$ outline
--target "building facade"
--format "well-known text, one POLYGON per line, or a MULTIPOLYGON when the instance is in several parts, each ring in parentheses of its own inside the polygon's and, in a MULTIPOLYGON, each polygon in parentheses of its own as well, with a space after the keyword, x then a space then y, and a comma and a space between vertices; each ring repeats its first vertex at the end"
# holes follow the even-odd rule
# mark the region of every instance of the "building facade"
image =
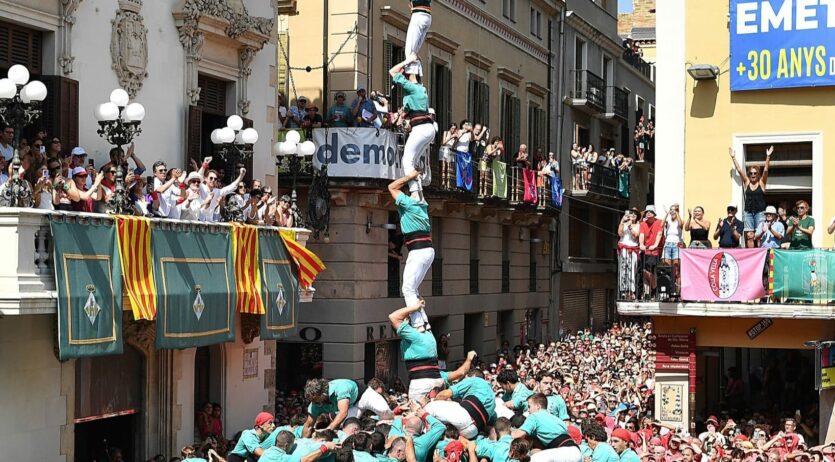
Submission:
MULTIPOLYGON (((812 215, 817 221, 811 240, 816 248, 828 248, 833 244, 825 229, 835 211, 835 203, 828 197, 833 185, 823 180, 832 163, 832 127, 825 122, 832 116, 832 89, 803 86, 786 89, 731 90, 731 75, 738 72, 740 54, 730 59, 733 28, 729 25, 729 5, 691 1, 678 2, 658 2, 658 93, 665 95, 658 105, 656 150, 660 153, 655 162, 655 188, 657 205, 683 204, 681 210, 702 206, 710 222, 726 216, 726 206, 733 204, 743 211, 744 201, 741 181, 729 156, 728 148, 733 148, 743 169, 764 166, 766 148, 774 146, 765 198, 768 205, 785 208, 791 217, 797 199, 810 203, 812 215), (695 81, 687 70, 698 63, 716 66, 714 74, 695 81)), ((652 316, 658 334, 693 334, 695 366, 690 384, 691 406, 685 406, 685 422, 699 422, 719 407, 729 375, 737 373, 746 386, 745 401, 753 404, 765 399, 751 388, 767 370, 772 378, 778 373, 799 386, 794 396, 813 397, 812 406, 800 408, 803 416, 819 414, 820 444, 833 440, 832 390, 815 391, 815 359, 808 342, 833 338, 832 302, 822 300, 800 304, 774 300, 755 304, 723 302, 705 303, 618 303, 619 314, 652 316), (787 367, 800 373, 785 373, 787 367)), ((659 386, 687 386, 688 373, 662 373, 658 375, 659 386)), ((800 265, 791 272, 799 277, 806 271, 800 265)), ((793 409, 780 417, 792 415, 793 409)))
MULTIPOLYGON (((523 340, 544 340, 555 333, 549 322, 557 305, 550 293, 558 210, 549 202, 534 206, 526 205, 510 191, 505 199, 456 190, 454 172, 451 186, 440 171, 436 143, 430 153, 433 183, 427 190, 436 256, 419 292, 426 298, 433 333, 448 336, 448 365, 462 360, 467 350, 474 350, 489 363, 504 340, 512 346, 523 340)), ((560 65, 553 23, 564 4, 550 0, 487 2, 467 0, 439 0, 432 3, 433 25, 420 55, 430 102, 438 116, 439 132, 464 119, 487 126, 492 136, 503 136, 507 149, 501 160, 511 165, 520 143, 547 152, 556 141, 547 124, 556 97, 552 67, 560 65)), ((330 225, 327 237, 311 240, 310 245, 329 265, 317 281, 315 301, 301 316, 301 330, 296 345, 282 345, 287 351, 313 341, 321 343, 322 374, 326 377, 345 377, 357 379, 405 377, 403 364, 398 365, 399 343, 386 315, 403 306, 399 281, 403 263, 391 259, 390 233, 380 227, 399 221, 384 179, 335 177, 329 170, 331 201, 330 225)), ((323 112, 333 103, 335 93, 344 92, 350 105, 359 87, 391 93, 388 68, 404 59, 403 50, 410 12, 407 2, 351 2, 323 1, 298 2, 298 15, 279 19, 289 64, 279 66, 279 87, 287 92, 290 106, 303 94, 323 112)))
POLYGON ((645 123, 654 118, 655 90, 651 65, 641 60, 627 61, 618 32, 617 1, 567 1, 565 14, 559 25, 563 65, 555 70, 559 83, 561 100, 555 120, 563 181, 571 192, 561 215, 559 247, 561 266, 555 280, 555 292, 561 301, 559 330, 567 332, 591 326, 598 329, 612 319, 616 276, 614 247, 617 241, 617 224, 624 211, 631 206, 641 208, 652 201, 653 153, 648 151, 644 162, 635 162, 626 182, 627 187, 624 192, 618 169, 599 166, 593 167, 584 186, 578 183, 582 165, 571 161, 571 146, 591 147, 601 155, 610 149, 636 159, 634 131, 642 117, 645 123))
MULTIPOLYGON (((275 119, 275 19, 278 13, 294 9, 292 2, 259 0, 206 1, 76 0, 71 1, 25 0, 0 4, 0 38, 3 42, 0 71, 4 76, 10 65, 25 64, 34 78, 46 82, 49 91, 39 123, 23 132, 28 137, 39 127, 62 140, 64 152, 82 145, 97 166, 107 163, 110 146, 96 134, 94 106, 107 101, 112 88, 123 87, 147 109, 140 136, 136 140, 136 152, 149 169, 156 159, 178 168, 213 152, 208 135, 232 114, 242 115, 261 134, 248 170, 276 187, 271 150, 275 119)), ((3 211, 2 235, 8 250, 2 272, 4 297, 0 309, 0 334, 3 353, 0 364, 5 373, 0 381, 2 416, 0 443, 6 458, 24 461, 68 461, 101 458, 106 447, 120 447, 126 460, 145 460, 159 453, 171 456, 196 440, 195 411, 205 400, 219 403, 224 409, 223 425, 227 429, 249 428, 257 411, 275 409, 276 343, 251 336, 252 327, 236 315, 235 341, 198 348, 159 351, 155 345, 155 322, 137 322, 126 310, 123 327, 124 355, 58 361, 56 350, 56 285, 48 220, 34 211, 7 209, 3 211)), ((217 156, 211 165, 222 172, 234 169, 217 156)))

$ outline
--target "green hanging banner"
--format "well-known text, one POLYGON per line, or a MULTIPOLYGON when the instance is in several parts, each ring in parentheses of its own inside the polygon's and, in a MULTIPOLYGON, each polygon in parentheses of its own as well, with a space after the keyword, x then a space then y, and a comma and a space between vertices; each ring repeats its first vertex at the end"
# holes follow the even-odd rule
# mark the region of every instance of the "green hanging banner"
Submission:
POLYGON ((154 229, 152 242, 157 298, 157 325, 156 346, 160 349, 181 349, 234 341, 235 335, 234 325, 236 300, 235 280, 230 230, 226 229, 216 231, 202 230, 198 231, 182 229, 174 230, 154 229))
POLYGON ((121 354, 123 350, 122 327, 122 270, 116 247, 115 227, 112 222, 97 224, 88 223, 82 224, 52 220, 50 224, 53 241, 57 296, 59 356, 61 360, 92 356, 121 354))
POLYGON ((266 313, 261 317, 260 336, 261 340, 279 340, 296 334, 298 322, 299 290, 298 282, 293 264, 290 260, 283 242, 278 232, 269 230, 262 230, 259 235, 262 292, 266 313))
POLYGON ((505 199, 507 196, 507 164, 496 159, 492 162, 493 184, 493 196, 505 199))
POLYGON ((770 276, 770 283, 775 297, 782 300, 791 299, 808 301, 824 304, 835 299, 835 252, 821 249, 799 250, 786 250, 774 249, 773 254, 773 276, 770 276))

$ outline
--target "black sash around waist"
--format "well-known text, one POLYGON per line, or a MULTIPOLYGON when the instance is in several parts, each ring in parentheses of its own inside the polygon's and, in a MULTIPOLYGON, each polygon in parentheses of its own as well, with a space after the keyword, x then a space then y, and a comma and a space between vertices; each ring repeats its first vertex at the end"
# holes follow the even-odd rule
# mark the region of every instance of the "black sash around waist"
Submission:
POLYGON ((404 234, 404 240, 408 250, 415 250, 425 248, 432 248, 432 243, 431 234, 427 231, 416 231, 404 234))
POLYGON ((408 374, 410 380, 427 378, 432 379, 436 379, 441 377, 437 358, 425 358, 427 359, 411 360, 406 361, 406 363, 408 374))
POLYGON ((474 423, 480 432, 485 431, 490 419, 487 411, 482 402, 474 396, 468 395, 459 401, 459 404, 466 410, 473 420, 474 423))
POLYGON ((568 434, 563 434, 552 440, 548 445, 544 445, 546 449, 553 449, 569 447, 576 447, 577 445, 574 441, 568 434))

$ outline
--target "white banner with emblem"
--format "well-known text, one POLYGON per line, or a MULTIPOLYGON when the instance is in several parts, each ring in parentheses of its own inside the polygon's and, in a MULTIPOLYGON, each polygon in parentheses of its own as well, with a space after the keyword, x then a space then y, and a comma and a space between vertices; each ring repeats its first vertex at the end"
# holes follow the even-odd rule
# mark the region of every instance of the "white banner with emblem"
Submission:
MULTIPOLYGON (((323 164, 328 164, 328 176, 384 179, 393 180, 403 176, 401 161, 403 152, 396 133, 385 129, 363 128, 325 128, 313 130, 312 140, 317 147, 313 157, 314 169, 320 170, 323 164)), ((426 186, 431 181, 430 170, 427 165, 428 150, 418 159, 417 166, 427 172, 423 182, 426 186)))

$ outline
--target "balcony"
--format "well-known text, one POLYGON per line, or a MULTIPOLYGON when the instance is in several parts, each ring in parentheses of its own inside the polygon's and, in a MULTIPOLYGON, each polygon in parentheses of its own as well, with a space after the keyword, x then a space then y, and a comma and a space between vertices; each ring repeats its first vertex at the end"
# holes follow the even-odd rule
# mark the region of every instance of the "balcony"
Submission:
MULTIPOLYGON (((0 208, 0 238, 5 244, 7 251, 4 256, 4 264, 0 270, 0 316, 28 314, 52 314, 56 312, 57 298, 55 269, 53 262, 53 242, 48 217, 51 214, 61 215, 68 220, 88 221, 93 223, 113 220, 112 216, 97 214, 66 212, 54 212, 37 209, 4 208, 0 208)), ((165 227, 197 225, 191 222, 160 219, 151 219, 165 227)), ((305 246, 311 231, 304 229, 294 229, 297 240, 305 246)), ((305 303, 312 300, 314 289, 308 291, 302 290, 300 300, 305 303)), ((225 223, 214 223, 210 226, 231 226, 225 223)), ((124 303, 124 310, 130 310, 130 303, 124 303)))
MULTIPOLYGON (((825 276, 815 282, 819 293, 805 297, 790 298, 787 294, 809 287, 809 272, 802 269, 804 265, 786 264, 783 270, 779 268, 775 271, 773 251, 766 258, 766 265, 772 275, 776 274, 768 284, 763 284, 759 269, 744 274, 740 265, 738 283, 741 290, 761 287, 763 297, 745 301, 719 300, 708 291, 707 295, 687 298, 680 293, 675 281, 675 275, 666 271, 656 271, 658 286, 655 292, 650 292, 642 282, 643 262, 638 252, 616 250, 618 265, 618 275, 617 310, 620 315, 635 316, 675 316, 810 319, 833 319, 835 315, 835 281, 826 280, 825 276), (775 280, 779 280, 783 287, 775 287, 775 280), (698 300, 694 298, 709 298, 706 300, 698 300), (745 280, 746 275, 753 280, 745 280)), ((833 249, 818 249, 810 251, 779 250, 797 255, 806 252, 829 254, 833 249)), ((819 262, 819 274, 826 274, 827 258, 818 257, 810 260, 819 262)), ((688 249, 688 252, 710 252, 717 253, 717 249, 688 249)), ((716 282, 718 289, 734 293, 723 286, 724 280, 716 282)), ((696 277, 690 274, 685 281, 693 281, 696 277)), ((732 259, 731 266, 737 265, 738 260, 732 259)))
POLYGON ((572 84, 570 93, 565 102, 571 106, 593 115, 601 113, 606 110, 606 86, 604 80, 590 71, 586 70, 570 70, 570 76, 572 84))
POLYGON ((629 49, 625 49, 623 55, 623 59, 645 77, 650 81, 654 81, 653 69, 653 65, 643 60, 641 56, 633 52, 629 49))
POLYGON ((617 120, 621 122, 628 122, 628 106, 629 92, 616 86, 607 87, 606 107, 605 118, 610 119, 617 120))
POLYGON ((572 186, 571 195, 576 196, 594 198, 615 201, 625 201, 629 199, 630 185, 630 172, 597 164, 580 163, 573 165, 572 186))

